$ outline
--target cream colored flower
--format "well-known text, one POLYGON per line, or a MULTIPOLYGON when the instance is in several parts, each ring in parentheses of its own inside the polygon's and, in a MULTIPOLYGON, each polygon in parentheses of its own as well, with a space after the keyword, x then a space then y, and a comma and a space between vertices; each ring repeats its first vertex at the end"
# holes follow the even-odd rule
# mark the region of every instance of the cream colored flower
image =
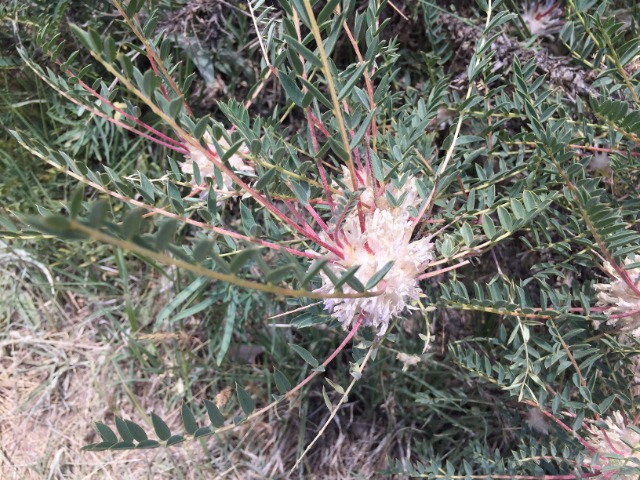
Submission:
MULTIPOLYGON (((374 199, 373 186, 367 183, 366 175, 359 172, 359 184, 364 190, 361 196, 362 203, 369 202, 369 207, 362 207, 364 226, 362 230, 357 208, 353 209, 341 225, 329 225, 330 230, 339 229, 339 245, 343 258, 331 257, 333 261, 329 267, 338 277, 353 266, 360 266, 355 276, 365 287, 374 274, 392 261, 392 266, 384 278, 373 290, 383 292, 373 297, 346 299, 325 299, 325 307, 332 311, 332 316, 340 321, 344 328, 348 329, 361 313, 365 316, 363 324, 373 327, 382 336, 388 328, 390 321, 411 305, 411 300, 417 300, 420 293, 417 277, 433 259, 433 245, 428 238, 411 241, 413 226, 406 207, 419 201, 414 181, 408 181, 402 189, 388 187, 396 196, 405 195, 402 205, 394 208, 383 198, 374 199)), ((320 273, 324 285, 316 291, 327 293, 334 291, 334 285, 326 274, 320 273)), ((343 286, 344 293, 356 293, 350 286, 343 286)), ((350 179, 347 174, 344 182, 348 187, 350 179)), ((323 239, 333 243, 326 234, 323 239)))
POLYGON ((422 357, 418 355, 403 353, 405 352, 399 352, 395 358, 403 364, 402 371, 405 372, 407 371, 409 367, 413 367, 417 365, 422 361, 422 357))
MULTIPOLYGON (((374 199, 375 198, 374 191, 372 184, 372 178, 371 180, 364 170, 356 170, 355 172, 356 178, 356 191, 361 191, 359 199, 363 208, 367 211, 376 205, 374 199)), ((346 166, 342 166, 342 182, 346 188, 346 191, 340 191, 343 196, 354 191, 352 178, 349 170, 346 166)), ((336 185, 337 188, 340 188, 336 185)))
MULTIPOLYGON (((623 280, 619 276, 612 266, 608 262, 604 265, 607 272, 615 279, 608 283, 597 284, 593 286, 597 292, 598 305, 608 307, 606 314, 610 318, 605 322, 609 325, 622 330, 622 337, 629 335, 640 338, 640 312, 619 318, 614 317, 619 314, 625 315, 631 312, 640 310, 640 296, 634 292, 632 288, 623 280)), ((640 268, 635 268, 626 271, 631 281, 640 289, 640 268)), ((628 265, 640 261, 640 257, 632 255, 625 259, 624 265, 628 265)), ((595 322, 596 329, 601 322, 595 322)))
MULTIPOLYGON (((598 465, 602 467, 622 466, 633 467, 638 467, 640 464, 635 459, 640 460, 640 434, 629 428, 622 415, 619 411, 615 411, 608 417, 604 421, 607 428, 600 428, 594 425, 587 426, 589 434, 587 441, 596 450, 599 455, 598 465)), ((636 480, 638 477, 638 473, 620 475, 614 478, 622 480, 636 480)))
POLYGON ((610 167, 611 161, 608 152, 595 151, 592 156, 592 159, 587 168, 597 173, 601 173, 609 175, 612 173, 611 165, 610 167))
POLYGON ((525 2, 523 13, 520 15, 527 25, 529 30, 532 35, 543 36, 559 32, 562 26, 562 10, 560 7, 560 1, 554 0, 545 0, 537 1, 525 2))
MULTIPOLYGON (((180 165, 183 173, 192 175, 192 182, 195 186, 193 163, 197 164, 203 183, 205 178, 212 178, 214 187, 219 192, 233 192, 234 182, 228 174, 222 172, 223 185, 221 187, 217 185, 214 167, 214 163, 208 159, 204 153, 192 146, 187 144, 186 147, 190 152, 185 156, 185 161, 180 165)), ((243 144, 237 152, 229 158, 229 163, 236 174, 247 175, 251 176, 255 175, 255 170, 253 166, 240 155, 249 155, 249 149, 243 144)), ((214 157, 219 158, 211 137, 207 132, 204 138, 209 150, 214 157)), ((218 142, 223 151, 228 149, 230 144, 222 137, 218 142)))
POLYGON ((536 431, 545 435, 549 433, 549 425, 541 410, 536 407, 529 409, 526 416, 527 418, 526 422, 531 429, 536 431))

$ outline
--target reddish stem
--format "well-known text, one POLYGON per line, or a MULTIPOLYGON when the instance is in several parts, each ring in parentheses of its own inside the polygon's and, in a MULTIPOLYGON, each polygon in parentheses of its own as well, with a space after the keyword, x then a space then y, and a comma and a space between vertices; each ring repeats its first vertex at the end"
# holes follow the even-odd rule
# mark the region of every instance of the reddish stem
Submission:
POLYGON ((536 15, 536 20, 540 20, 544 17, 548 15, 550 13, 556 8, 560 5, 560 0, 558 0, 553 4, 545 11, 536 15))
POLYGON ((224 173, 228 175, 234 183, 238 185, 277 218, 293 229, 324 248, 342 258, 342 253, 334 247, 323 242, 315 234, 310 237, 309 233, 294 222, 278 209, 262 195, 253 189, 246 183, 236 175, 234 171, 226 166, 217 155, 214 155, 208 148, 201 146, 194 138, 190 137, 184 140, 205 155, 207 159, 220 169, 224 173))
MULTIPOLYGON (((147 58, 149 59, 152 69, 155 73, 156 77, 161 78, 160 74, 155 63, 155 62, 149 52, 149 48, 148 47, 146 48, 147 54, 147 58)), ((163 95, 167 101, 171 101, 164 85, 160 84, 160 88, 163 95)))
MULTIPOLYGON (((623 155, 627 153, 622 151, 609 148, 602 147, 588 146, 584 146, 573 144, 569 144, 568 146, 575 149, 580 149, 592 151, 621 154, 623 155)), ((633 156, 640 156, 640 152, 627 152, 633 156)))
POLYGON ((431 190, 429 196, 416 217, 414 219, 412 225, 412 231, 417 225, 424 215, 430 216, 429 215, 433 206, 435 194, 437 187, 436 183, 431 190))
MULTIPOLYGON (((358 216, 360 227, 361 232, 364 233, 366 229, 366 226, 361 202, 358 200, 357 208, 358 212, 358 216)), ((356 170, 350 172, 355 176, 352 179, 353 189, 356 190, 358 181, 357 180, 357 170, 353 169, 356 170)), ((354 151, 358 166, 358 169, 362 170, 362 165, 359 158, 359 154, 356 147, 354 151)), ((349 110, 347 102, 343 100, 343 107, 348 115, 349 114, 349 110)), ((352 140, 355 134, 353 130, 349 130, 352 140)), ((367 244, 365 244, 365 247, 369 253, 372 253, 369 248, 367 244)))
POLYGON ((333 253, 337 256, 342 259, 343 255, 341 251, 335 247, 321 240, 318 236, 295 208, 290 201, 284 200, 283 202, 295 217, 301 222, 303 226, 299 225, 287 218, 288 223, 294 227, 295 229, 320 246, 333 253))
MULTIPOLYGON (((364 319, 364 313, 361 313, 352 329, 348 334, 343 341, 333 353, 322 363, 322 367, 326 367, 345 347, 349 342, 356 334, 364 319)), ((314 371, 300 383, 294 387, 291 391, 287 392, 287 396, 291 395, 302 388, 305 385, 312 379, 321 372, 314 371)))
POLYGON ((470 263, 468 260, 459 263, 455 265, 441 269, 431 272, 425 273, 417 277, 418 280, 421 280, 433 277, 441 274, 461 267, 470 263))
POLYGON ((62 169, 66 174, 82 182, 103 193, 151 212, 189 224, 216 233, 277 250, 283 250, 294 255, 311 259, 317 259, 321 256, 314 253, 304 252, 260 239, 246 236, 233 231, 228 230, 172 213, 165 210, 128 197, 89 180, 82 176, 74 172, 67 169, 62 169))
POLYGON ((613 453, 617 455, 621 455, 621 457, 624 453, 615 448, 615 447, 611 441, 605 429, 604 428, 600 428, 600 430, 604 437, 608 445, 611 449, 613 453))
POLYGON ((288 209, 296 219, 302 228, 310 235, 316 235, 314 231, 307 222, 297 210, 293 204, 290 200, 283 200, 283 202, 288 209))
POLYGON ((310 109, 308 111, 309 117, 314 124, 327 138, 331 137, 330 133, 328 131, 316 116, 312 113, 310 109))
MULTIPOLYGON (((585 310, 584 308, 580 307, 571 307, 567 310, 570 312, 584 312, 585 310)), ((609 308, 605 307, 591 307, 590 309, 591 311, 600 312, 604 312, 609 308)), ((535 311, 541 311, 548 310, 550 309, 537 307, 532 309, 535 311)))
POLYGON ((333 213, 335 208, 329 183, 327 179, 327 175, 321 160, 317 156, 319 149, 317 138, 313 121, 311 119, 313 115, 309 106, 306 110, 307 114, 308 124, 312 142, 313 152, 325 195, 331 211, 333 213))
POLYGON ((305 206, 306 209, 314 219, 319 225, 324 232, 327 233, 328 231, 328 227, 310 203, 307 203, 305 206))
POLYGON ((339 245, 341 245, 341 243, 339 237, 342 225, 346 217, 347 212, 347 208, 343 209, 339 217, 336 219, 335 224, 335 229, 333 237, 334 241, 339 245))
MULTIPOLYGON (((156 66, 154 58, 155 55, 150 45, 145 41, 141 42, 145 45, 145 51, 147 52, 147 56, 154 72, 158 77, 161 77, 156 66)), ((122 15, 129 24, 136 35, 142 40, 140 33, 142 33, 139 29, 135 28, 133 22, 129 22, 126 14, 120 6, 116 6, 122 15), (138 33, 134 31, 138 29, 138 33)), ((167 80, 171 87, 178 96, 182 96, 183 94, 173 79, 169 77, 169 72, 165 70, 167 74, 167 80)), ((183 97, 183 103, 187 112, 190 116, 194 116, 190 107, 183 97)), ((161 85, 162 92, 167 100, 170 100, 163 85, 161 85)), ((140 19, 138 14, 135 14, 134 18, 138 23, 138 25, 141 25, 140 19)))
POLYGON ((174 144, 177 146, 184 146, 181 142, 174 139, 159 131, 147 124, 134 117, 125 111, 117 107, 111 102, 89 86, 79 78, 74 75, 69 69, 65 72, 72 78, 77 78, 78 82, 83 88, 105 104, 128 119, 150 131, 166 141, 174 144))
MULTIPOLYGON (((516 475, 498 475, 478 476, 476 477, 472 476, 469 478, 482 478, 503 479, 526 480, 576 480, 577 476, 573 474, 566 474, 564 475, 546 475, 538 476, 516 475)), ((600 472, 596 473, 583 473, 580 478, 591 478, 599 476, 600 472)))
POLYGON ((640 290, 634 281, 633 282, 629 276, 628 272, 618 265, 614 263, 612 263, 613 268, 619 273, 622 279, 633 291, 636 295, 640 296, 640 290))
POLYGON ((592 453, 596 453, 596 449, 592 446, 580 435, 554 416, 554 415, 539 407, 540 406, 533 402, 528 400, 523 400, 523 403, 527 404, 535 408, 539 409, 540 412, 559 426, 564 430, 569 433, 573 435, 580 443, 592 453))
POLYGON ((619 319, 631 316, 638 314, 640 314, 640 309, 635 309, 637 310, 632 310, 628 312, 624 313, 616 314, 607 316, 611 319, 619 319))
MULTIPOLYGON (((165 143, 165 142, 136 129, 112 117, 97 109, 92 108, 69 96, 65 97, 73 103, 97 116, 110 122, 117 126, 156 143, 162 146, 173 150, 183 155, 187 152, 181 144, 173 139, 166 137, 174 144, 165 143)), ((109 102, 106 102, 108 106, 124 116, 130 116, 109 102)), ((137 123, 152 131, 163 136, 165 136, 148 125, 138 121, 137 123)), ((67 72, 71 77, 74 74, 67 72)))
POLYGON ((457 175, 457 180, 462 192, 465 203, 468 199, 468 195, 465 188, 462 180, 460 176, 461 175, 457 175))

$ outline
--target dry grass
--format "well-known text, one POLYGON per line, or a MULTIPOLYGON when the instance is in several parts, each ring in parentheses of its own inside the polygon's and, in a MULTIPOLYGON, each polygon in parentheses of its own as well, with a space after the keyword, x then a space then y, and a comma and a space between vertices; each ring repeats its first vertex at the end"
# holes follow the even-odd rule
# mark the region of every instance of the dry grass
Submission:
MULTIPOLYGON (((80 452, 81 447, 92 440, 90 425, 97 418, 108 417, 108 404, 124 404, 116 386, 121 382, 111 367, 110 359, 117 348, 97 338, 95 326, 101 319, 85 321, 92 309, 91 303, 76 311, 42 299, 42 293, 33 287, 29 292, 35 310, 13 309, 0 339, 3 354, 0 363, 0 477, 10 479, 43 478, 145 478, 168 472, 172 467, 158 451, 119 454, 80 452)), ((144 405, 158 410, 159 405, 144 405)))
MULTIPOLYGON (((58 292, 54 301, 47 283, 40 285, 26 273, 26 265, 3 268, 0 294, 7 300, 0 312, 0 478, 10 480, 67 478, 71 479, 214 478, 249 479, 301 477, 289 472, 301 450, 315 435, 329 415, 320 395, 314 393, 256 421, 241 426, 223 437, 166 449, 116 452, 82 452, 80 447, 98 440, 90 425, 97 419, 113 426, 114 413, 137 422, 152 432, 147 412, 154 411, 179 432, 180 386, 175 377, 145 373, 109 328, 109 321, 98 313, 105 308, 100 299, 80 298, 68 292, 58 292)), ((375 473, 385 466, 391 443, 382 422, 367 422, 355 413, 354 404, 347 405, 306 460, 304 478, 382 478, 375 473)), ((150 335, 139 339, 155 343, 163 338, 150 335)), ((258 398, 260 388, 250 391, 258 398)), ((258 404, 268 400, 256 398, 258 404)), ((202 390, 195 397, 201 399, 202 390)))

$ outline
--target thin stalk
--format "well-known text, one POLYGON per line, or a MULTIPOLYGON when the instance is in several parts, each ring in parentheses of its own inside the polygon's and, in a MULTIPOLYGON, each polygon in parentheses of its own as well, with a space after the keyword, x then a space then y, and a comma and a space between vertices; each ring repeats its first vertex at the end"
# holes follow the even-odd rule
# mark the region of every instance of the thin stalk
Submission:
MULTIPOLYGON (((78 78, 79 83, 86 91, 90 93, 99 100, 123 116, 155 134, 167 142, 173 143, 175 146, 180 147, 186 152, 182 143, 164 134, 156 129, 134 117, 125 111, 117 107, 111 102, 78 78)), ((72 78, 77 78, 69 69, 65 73, 72 78)))
POLYGON ((470 263, 470 261, 466 260, 455 265, 434 271, 423 274, 417 277, 418 280, 422 280, 443 274, 444 273, 454 270, 470 263))
MULTIPOLYGON (((293 222, 262 195, 253 189, 235 174, 233 170, 229 168, 194 138, 179 126, 176 121, 164 112, 150 99, 137 88, 124 76, 113 67, 110 63, 105 61, 98 55, 94 51, 90 54, 99 62, 113 75, 131 92, 139 98, 157 115, 164 121, 187 143, 206 156, 208 160, 218 167, 222 172, 227 174, 231 179, 273 215, 294 230, 309 238, 307 233, 301 228, 293 222)), ((342 259, 342 254, 340 250, 323 242, 319 244, 342 259)), ((310 240, 317 241, 315 239, 310 238, 310 240)))
MULTIPOLYGON (((347 400, 349 394, 358 380, 358 378, 354 377, 345 391, 337 405, 331 409, 331 414, 311 443, 309 444, 291 469, 290 474, 297 468, 306 455, 320 438, 326 429, 338 412, 340 408, 347 400)), ((358 372, 361 373, 371 357, 373 352, 377 346, 378 342, 374 341, 368 350, 361 364, 357 368, 358 372)), ((360 316, 360 322, 363 316, 362 313, 360 316)))
MULTIPOLYGON (((246 417, 245 421, 249 421, 262 415, 275 407, 283 401, 290 398, 314 378, 323 370, 317 369, 280 398, 274 401, 261 409, 254 412, 246 417)), ((322 363, 322 367, 326 367, 346 346, 349 342, 356 334, 364 319, 364 315, 362 313, 351 330, 347 335, 343 341, 329 357, 322 363)), ((216 434, 216 435, 236 428, 236 424, 231 424, 211 432, 211 435, 216 434)))
POLYGON ((240 278, 235 275, 216 272, 199 265, 195 265, 168 255, 147 249, 129 241, 120 239, 84 225, 74 220, 68 220, 70 229, 84 234, 94 240, 127 250, 142 256, 148 257, 165 264, 174 266, 189 271, 198 275, 233 284, 244 288, 256 290, 277 295, 320 299, 329 298, 358 298, 376 296, 382 293, 382 291, 350 294, 335 292, 325 294, 303 290, 296 290, 268 285, 240 278))
POLYGON ((303 0, 306 12, 309 19, 312 33, 316 42, 327 83, 333 106, 334 115, 338 124, 342 142, 345 150, 348 156, 348 166, 351 176, 353 184, 353 190, 357 191, 355 172, 346 129, 339 102, 332 74, 324 46, 322 37, 311 5, 310 0, 303 0))
POLYGON ((22 142, 19 142, 25 149, 44 161, 59 171, 105 194, 129 204, 156 214, 177 220, 181 222, 195 226, 199 228, 230 237, 276 250, 282 250, 297 256, 312 259, 319 259, 320 255, 301 251, 256 238, 243 235, 233 231, 228 230, 172 213, 165 210, 134 199, 113 191, 78 174, 65 167, 63 167, 22 142))
MULTIPOLYGON (((113 118, 101 111, 85 104, 74 98, 70 95, 51 82, 50 79, 40 73, 34 66, 29 59, 21 56, 21 58, 34 74, 50 87, 62 96, 74 104, 86 110, 94 115, 109 121, 121 128, 125 129, 165 147, 179 152, 184 154, 184 150, 178 150, 183 144, 165 135, 146 124, 133 117, 130 118, 136 123, 139 124, 150 131, 160 136, 174 145, 170 145, 165 142, 147 134, 113 118)), ((129 114, 116 107, 111 102, 105 103, 115 111, 130 119, 129 114)))
MULTIPOLYGON (((323 191, 332 214, 335 209, 335 205, 333 198, 326 171, 322 162, 317 156, 320 149, 315 129, 317 127, 328 137, 329 133, 319 120, 315 116, 312 112, 310 105, 305 110, 307 121, 312 144, 312 152, 321 180, 323 191)), ((302 37, 300 27, 299 17, 297 11, 293 8, 293 21, 298 41, 302 44, 302 37)), ((303 68, 303 78, 306 80, 308 76, 304 57, 299 54, 298 56, 303 68)), ((308 92, 307 86, 303 84, 303 95, 308 92)))
MULTIPOLYGON (((127 15, 119 0, 112 0, 113 4, 125 20, 125 21, 143 45, 148 54, 149 61, 155 61, 166 80, 169 84, 174 92, 179 96, 183 96, 182 92, 164 66, 163 62, 156 53, 147 39, 127 15)), ((185 109, 189 115, 193 115, 193 114, 185 99, 183 101, 185 109)), ((136 19, 139 25, 139 19, 136 14, 136 19)))
POLYGON ((328 232, 328 227, 311 204, 312 203, 307 203, 305 206, 306 209, 313 218, 318 224, 322 230, 326 233, 328 232))
MULTIPOLYGON (((364 65, 364 60, 357 43, 345 19, 342 25, 351 43, 360 65, 364 65)), ((374 92, 373 87, 369 73, 365 69, 363 73, 369 102, 370 111, 374 111, 376 107, 374 99, 374 92)), ((376 116, 374 115, 371 120, 372 144, 373 150, 377 152, 377 133, 376 116)), ((339 6, 335 8, 339 11, 339 6)))
POLYGON ((563 422, 555 417, 554 415, 544 409, 540 407, 540 405, 532 401, 528 400, 522 400, 522 402, 531 406, 538 409, 545 416, 551 420, 559 426, 568 433, 573 436, 586 448, 592 453, 596 453, 596 449, 585 440, 584 438, 563 422))

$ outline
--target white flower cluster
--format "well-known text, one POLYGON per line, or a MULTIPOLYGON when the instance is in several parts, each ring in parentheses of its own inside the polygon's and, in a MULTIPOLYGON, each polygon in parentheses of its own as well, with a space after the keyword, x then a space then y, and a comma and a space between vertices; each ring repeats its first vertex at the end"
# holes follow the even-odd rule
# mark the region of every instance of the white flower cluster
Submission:
MULTIPOLYGON (((196 186, 202 186, 195 183, 193 163, 197 164, 202 180, 209 177, 213 179, 214 188, 217 185, 214 168, 214 163, 209 160, 203 152, 188 144, 186 146, 189 152, 185 157, 186 161, 180 164, 183 173, 192 175, 192 183, 196 186)), ((236 153, 229 158, 229 163, 233 169, 237 174, 253 176, 255 173, 255 168, 240 155, 249 155, 249 149, 243 144, 236 153)), ((223 185, 218 187, 217 191, 223 193, 230 193, 234 191, 234 183, 230 176, 222 171, 222 181, 223 185)), ((212 155, 217 158, 219 157, 216 150, 210 135, 206 133, 204 138, 208 148, 212 155)), ((226 150, 230 147, 224 138, 221 138, 218 143, 222 150, 226 150)), ((203 195, 206 196, 206 190, 203 195)))
MULTIPOLYGON (((614 279, 610 283, 593 285, 597 292, 598 305, 608 307, 607 314, 609 318, 606 323, 620 329, 623 333, 620 338, 623 340, 626 335, 631 335, 640 339, 640 312, 619 318, 614 317, 618 314, 628 314, 634 311, 640 311, 640 296, 621 278, 611 265, 607 262, 604 266, 607 271, 614 279)), ((632 283, 640 289, 640 268, 636 268, 626 271, 632 283)), ((625 259, 624 265, 629 265, 633 263, 640 262, 640 257, 632 255, 625 259)), ((596 322, 596 329, 600 322, 596 322)))
MULTIPOLYGON (((640 434, 629 428, 622 415, 619 411, 615 411, 608 417, 604 421, 607 427, 606 429, 598 427, 594 425, 586 427, 590 434, 588 439, 591 446, 593 446, 599 455, 599 465, 602 467, 606 466, 611 467, 619 466, 638 467, 640 459, 640 434)), ((614 477, 622 480, 637 480, 638 473, 625 474, 614 477)))
MULTIPOLYGON (((383 195, 375 196, 374 186, 363 171, 356 173, 358 188, 363 191, 360 196, 361 208, 364 224, 362 228, 357 207, 353 209, 341 225, 328 225, 330 230, 337 230, 338 241, 334 242, 328 235, 323 235, 323 239, 337 246, 341 251, 343 259, 331 254, 330 267, 337 276, 355 265, 361 266, 354 276, 364 285, 390 261, 393 265, 384 278, 373 290, 383 292, 379 295, 371 297, 348 299, 333 298, 325 300, 325 307, 332 312, 332 316, 340 321, 345 329, 349 328, 360 314, 364 315, 363 325, 372 326, 380 336, 385 333, 391 320, 409 307, 408 302, 417 299, 420 293, 417 277, 433 259, 433 245, 428 238, 411 241, 413 227, 408 210, 409 206, 419 206, 419 198, 414 180, 407 181, 402 188, 397 189, 389 184, 385 190, 396 198, 404 197, 401 205, 393 207, 383 195)), ((335 290, 332 281, 323 273, 321 277, 324 283, 317 291, 327 293, 335 290)), ((343 179, 345 185, 351 189, 351 178, 345 168, 343 179)), ((356 293, 352 287, 346 286, 342 289, 346 293, 356 293)))
POLYGON ((537 36, 543 36, 557 33, 562 28, 562 10, 560 7, 560 1, 554 0, 547 0, 537 1, 525 2, 522 18, 526 23, 531 34, 537 36))
MULTIPOLYGON (((609 283, 593 285, 597 292, 597 305, 607 307, 606 315, 609 317, 606 323, 620 330, 618 338, 621 343, 634 346, 635 342, 630 336, 640 340, 640 296, 621 278, 608 261, 604 266, 607 271, 614 279, 609 283)), ((631 359, 634 373, 634 391, 640 394, 640 355, 633 355, 631 359)), ((640 268, 635 268, 626 271, 632 283, 640 289, 640 268)), ((624 265, 640 262, 640 256, 632 255, 625 259, 624 265)), ((594 321, 594 325, 597 329, 602 322, 594 321)))

